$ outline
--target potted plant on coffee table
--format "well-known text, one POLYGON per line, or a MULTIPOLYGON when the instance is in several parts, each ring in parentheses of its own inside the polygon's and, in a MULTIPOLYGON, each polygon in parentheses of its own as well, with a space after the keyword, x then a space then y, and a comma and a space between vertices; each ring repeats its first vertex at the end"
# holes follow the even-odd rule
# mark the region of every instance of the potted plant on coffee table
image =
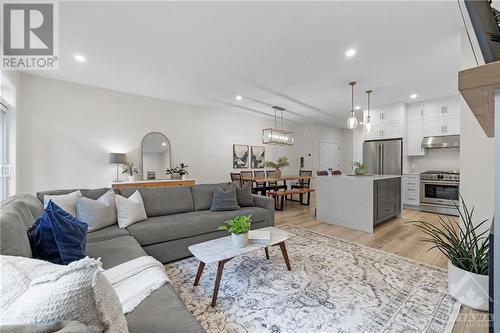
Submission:
POLYGON ((131 161, 127 160, 123 166, 122 171, 123 174, 127 174, 128 176, 129 182, 132 182, 136 180, 136 174, 138 174, 138 170, 131 161))
POLYGON ((281 170, 286 167, 290 165, 289 164, 287 157, 283 156, 284 157, 279 157, 276 163, 271 161, 266 161, 263 165, 267 168, 271 168, 275 169, 275 174, 276 178, 280 178, 281 176, 281 170))
POLYGON ((248 233, 250 229, 251 225, 251 215, 246 216, 242 215, 226 221, 221 225, 216 230, 230 231, 233 245, 236 248, 243 248, 247 246, 248 242, 248 233))
POLYGON ((442 252, 448 259, 448 291, 451 296, 461 303, 474 309, 484 311, 488 310, 489 290, 488 268, 489 230, 486 226, 488 219, 476 224, 473 223, 473 217, 474 207, 470 212, 461 196, 461 208, 455 203, 456 207, 459 211, 461 223, 452 218, 439 216, 440 221, 438 226, 426 221, 410 221, 406 223, 416 226, 428 236, 423 241, 433 244, 429 250, 435 248, 442 252))

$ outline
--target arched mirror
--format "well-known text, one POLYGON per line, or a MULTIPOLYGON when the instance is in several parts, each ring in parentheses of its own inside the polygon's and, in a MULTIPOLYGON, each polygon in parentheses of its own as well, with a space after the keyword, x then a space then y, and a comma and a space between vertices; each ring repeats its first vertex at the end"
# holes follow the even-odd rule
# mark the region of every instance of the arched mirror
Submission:
POLYGON ((144 136, 142 143, 142 171, 144 180, 167 179, 166 170, 167 169, 171 168, 171 154, 170 143, 168 139, 164 134, 157 132, 151 132, 144 136))

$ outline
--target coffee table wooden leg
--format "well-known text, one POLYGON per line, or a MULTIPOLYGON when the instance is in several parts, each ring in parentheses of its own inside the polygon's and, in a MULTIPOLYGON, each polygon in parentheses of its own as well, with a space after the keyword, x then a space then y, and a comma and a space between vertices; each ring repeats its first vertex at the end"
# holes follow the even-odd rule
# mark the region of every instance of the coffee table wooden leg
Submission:
POLYGON ((218 262, 218 266, 216 278, 215 283, 212 300, 211 305, 213 308, 216 304, 216 302, 218 294, 220 283, 224 267, 225 263, 231 259, 226 259, 228 260, 223 260, 218 262))
POLYGON ((288 256, 285 244, 285 242, 282 242, 277 245, 279 245, 284 259, 288 270, 290 271, 291 269, 291 267, 288 256))
POLYGON ((268 247, 265 247, 265 249, 266 259, 269 260, 269 254, 268 247))
POLYGON ((199 283, 199 281, 203 272, 205 265, 205 263, 201 261, 200 261, 197 273, 195 278, 194 285, 195 286, 197 286, 199 283))

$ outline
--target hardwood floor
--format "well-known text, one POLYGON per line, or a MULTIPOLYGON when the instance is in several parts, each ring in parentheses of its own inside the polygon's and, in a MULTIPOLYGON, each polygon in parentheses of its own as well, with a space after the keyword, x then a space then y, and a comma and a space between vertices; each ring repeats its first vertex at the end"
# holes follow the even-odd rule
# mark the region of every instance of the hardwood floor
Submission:
MULTIPOLYGON (((376 227, 373 234, 366 233, 321 222, 314 219, 315 200, 313 195, 310 206, 302 206, 295 202, 286 201, 284 211, 277 211, 275 217, 277 226, 287 224, 311 230, 343 239, 367 246, 403 256, 414 260, 447 269, 447 258, 437 250, 428 251, 429 245, 421 240, 425 235, 416 228, 403 223, 407 221, 414 220, 423 220, 434 224, 439 222, 439 216, 436 214, 404 209, 401 217, 390 220, 376 227)), ((462 306, 452 333, 479 333, 488 331, 488 313, 478 311, 462 306)))

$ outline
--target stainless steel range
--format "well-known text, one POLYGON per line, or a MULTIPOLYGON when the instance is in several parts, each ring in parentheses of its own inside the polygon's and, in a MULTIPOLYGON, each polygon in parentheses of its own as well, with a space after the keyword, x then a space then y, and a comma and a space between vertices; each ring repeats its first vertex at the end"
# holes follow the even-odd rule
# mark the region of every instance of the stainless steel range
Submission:
POLYGON ((458 216, 459 214, 454 204, 459 202, 459 192, 460 174, 458 170, 453 170, 451 171, 428 171, 420 173, 420 210, 425 211, 458 216))

